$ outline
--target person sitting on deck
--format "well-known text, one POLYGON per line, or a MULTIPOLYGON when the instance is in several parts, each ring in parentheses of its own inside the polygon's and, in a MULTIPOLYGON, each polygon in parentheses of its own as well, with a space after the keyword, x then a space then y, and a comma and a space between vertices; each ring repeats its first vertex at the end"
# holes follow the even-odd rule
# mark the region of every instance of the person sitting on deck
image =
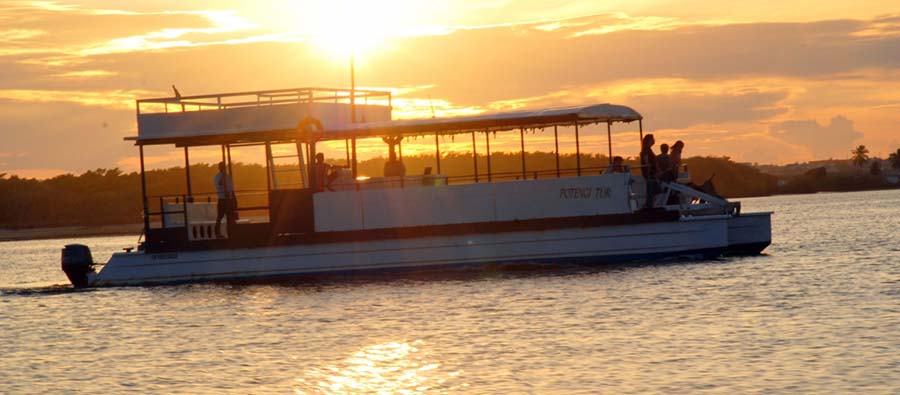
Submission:
POLYGON ((315 183, 317 192, 323 192, 327 188, 330 183, 331 179, 331 165, 325 163, 325 158, 323 153, 317 153, 315 158, 315 183))
POLYGON ((214 182, 217 193, 218 200, 217 205, 217 217, 215 225, 215 232, 216 238, 223 238, 221 231, 221 219, 226 216, 226 233, 230 236, 236 222, 235 212, 236 208, 236 200, 232 177, 227 173, 225 161, 218 164, 219 171, 214 178, 214 182))
POLYGON ((612 163, 608 166, 604 172, 604 174, 615 173, 625 173, 625 168, 623 164, 624 160, 621 156, 614 156, 612 163))
POLYGON ((642 174, 645 179, 647 188, 646 193, 646 199, 645 208, 652 208, 654 205, 654 198, 659 189, 658 180, 659 169, 657 159, 652 149, 655 142, 653 134, 647 134, 642 141, 642 149, 640 153, 641 169, 642 174))
POLYGON ((403 141, 403 136, 386 136, 381 139, 389 146, 389 157, 384 166, 384 177, 404 177, 406 172, 405 165, 398 158, 396 151, 396 147, 403 141))
POLYGON ((398 160, 396 154, 392 148, 389 153, 389 158, 387 162, 385 162, 384 169, 384 177, 401 177, 405 176, 406 169, 403 163, 398 160))

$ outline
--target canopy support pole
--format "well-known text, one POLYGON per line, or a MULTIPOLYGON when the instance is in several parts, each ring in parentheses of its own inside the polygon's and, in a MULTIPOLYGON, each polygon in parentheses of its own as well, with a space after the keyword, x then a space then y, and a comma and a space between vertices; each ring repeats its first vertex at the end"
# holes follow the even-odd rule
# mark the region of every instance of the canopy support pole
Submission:
POLYGON ((522 178, 523 180, 527 179, 526 170, 526 159, 525 155, 524 136, 524 128, 520 128, 520 138, 521 156, 522 174, 522 178))
POLYGON ((640 141, 641 145, 643 142, 643 135, 642 120, 638 120, 639 124, 640 141))
POLYGON ((192 199, 192 192, 191 183, 190 168, 189 155, 188 146, 184 146, 184 155, 186 171, 186 175, 187 197, 192 199))
POLYGON ((577 176, 581 176, 581 160, 580 153, 579 130, 579 126, 577 122, 575 124, 575 131, 576 153, 576 160, 577 176))
POLYGON ((233 171, 231 155, 230 144, 226 144, 227 159, 228 167, 228 174, 233 177, 233 171))
POLYGON ((349 139, 345 139, 345 151, 346 161, 349 168, 350 166, 350 160, 351 162, 350 154, 349 139))
POLYGON ((144 154, 143 145, 139 145, 139 156, 141 176, 141 187, 142 195, 143 213, 144 231, 145 237, 149 234, 150 226, 149 211, 149 207, 146 190, 146 177, 144 161, 144 154))
POLYGON ((266 165, 267 185, 267 191, 272 190, 272 168, 271 164, 272 160, 271 155, 272 157, 271 145, 270 141, 266 141, 265 144, 266 165))
POLYGON ((487 170, 487 175, 488 183, 492 181, 491 157, 490 144, 490 132, 486 130, 485 134, 486 138, 486 148, 487 170))
POLYGON ((436 132, 435 136, 436 158, 436 170, 437 170, 436 174, 441 174, 441 156, 440 151, 439 136, 436 132))
POLYGON ((357 163, 357 153, 356 138, 351 138, 351 172, 355 181, 358 176, 357 163))
POLYGON ((319 192, 318 188, 319 184, 318 185, 319 180, 317 179, 315 158, 316 154, 315 144, 307 141, 307 151, 309 158, 308 165, 309 184, 309 188, 312 188, 313 193, 319 192))
POLYGON ((477 149, 475 133, 474 130, 471 134, 472 140, 473 156, 474 178, 474 182, 477 183, 479 182, 478 173, 477 149))
POLYGON ((555 154, 556 174, 557 178, 561 177, 560 170, 560 156, 559 149, 558 130, 558 126, 554 124, 554 132, 555 150, 555 154))
POLYGON ((610 166, 613 162, 612 152, 611 133, 611 122, 607 122, 608 145, 608 159, 610 166))
POLYGON ((304 188, 310 188, 310 184, 307 181, 307 173, 305 170, 306 163, 313 163, 309 160, 308 153, 308 143, 307 145, 306 156, 306 160, 304 160, 304 153, 303 146, 300 140, 297 140, 295 144, 298 161, 298 171, 300 174, 301 183, 304 188))
MULTIPOLYGON (((356 118, 355 95, 355 53, 351 52, 350 57, 350 69, 351 87, 350 94, 351 116, 351 123, 356 123, 356 118)), ((337 96, 337 93, 334 95, 337 96)))

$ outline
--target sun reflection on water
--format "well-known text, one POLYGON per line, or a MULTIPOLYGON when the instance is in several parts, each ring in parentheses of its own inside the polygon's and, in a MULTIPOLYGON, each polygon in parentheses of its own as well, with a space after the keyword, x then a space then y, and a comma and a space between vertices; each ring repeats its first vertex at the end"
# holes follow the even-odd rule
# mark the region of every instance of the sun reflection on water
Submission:
POLYGON ((389 394, 408 394, 439 393, 449 389, 446 381, 460 375, 460 371, 442 372, 440 363, 431 360, 421 349, 423 341, 412 342, 388 342, 365 347, 339 363, 329 366, 313 368, 306 372, 308 378, 299 378, 295 393, 299 395, 312 394, 345 394, 366 393, 389 394))

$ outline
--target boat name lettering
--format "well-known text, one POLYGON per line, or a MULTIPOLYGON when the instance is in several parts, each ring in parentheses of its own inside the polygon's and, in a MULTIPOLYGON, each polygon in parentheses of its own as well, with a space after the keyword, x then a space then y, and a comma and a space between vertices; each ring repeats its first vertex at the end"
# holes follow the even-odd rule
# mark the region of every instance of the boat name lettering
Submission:
POLYGON ((559 197, 562 199, 611 199, 611 187, 574 187, 572 188, 561 188, 559 197))
POLYGON ((155 254, 151 255, 151 259, 154 260, 164 260, 175 259, 179 258, 177 253, 164 253, 162 254, 155 254))

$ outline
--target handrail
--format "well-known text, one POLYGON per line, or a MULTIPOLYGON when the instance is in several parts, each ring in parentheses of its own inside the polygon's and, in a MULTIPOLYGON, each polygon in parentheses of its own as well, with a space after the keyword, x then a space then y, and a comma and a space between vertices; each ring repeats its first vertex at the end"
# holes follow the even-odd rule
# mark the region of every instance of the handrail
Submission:
POLYGON ((140 106, 150 104, 164 105, 164 111, 168 112, 168 104, 181 105, 181 112, 199 111, 204 107, 213 107, 220 109, 239 107, 261 106, 274 104, 291 103, 334 102, 341 100, 361 99, 366 101, 370 98, 384 97, 390 106, 392 95, 391 91, 337 88, 304 87, 298 88, 251 91, 156 98, 140 99, 136 101, 138 116, 142 113, 140 106), (250 96, 254 99, 228 102, 228 99, 250 96), (284 99, 293 95, 294 99, 284 99), (190 107, 196 105, 196 110, 190 107))

